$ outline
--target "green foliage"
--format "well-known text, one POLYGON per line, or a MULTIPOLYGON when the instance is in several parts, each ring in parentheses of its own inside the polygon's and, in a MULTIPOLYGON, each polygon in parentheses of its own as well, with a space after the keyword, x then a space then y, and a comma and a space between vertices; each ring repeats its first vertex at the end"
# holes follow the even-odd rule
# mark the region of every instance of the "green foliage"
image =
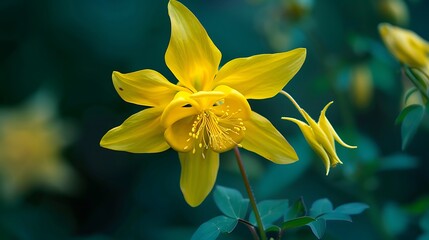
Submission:
MULTIPOLYGON (((257 205, 260 213, 262 222, 264 226, 264 228, 270 226, 274 222, 281 218, 284 214, 285 209, 287 209, 289 204, 288 200, 266 200, 261 202, 257 205)), ((249 218, 249 222, 253 224, 254 225, 256 225, 256 221, 255 216, 253 211, 252 211, 249 218)))
MULTIPOLYGON (((313 203, 307 216, 307 207, 301 197, 290 205, 288 200, 264 200, 257 204, 264 230, 276 239, 280 240, 284 232, 298 227, 309 226, 314 235, 318 238, 322 238, 326 230, 326 221, 347 221, 351 222, 351 215, 359 214, 369 207, 365 204, 356 202, 341 205, 334 209, 330 200, 326 198, 320 199, 313 203)), ((242 197, 241 193, 235 189, 219 186, 217 186, 213 194, 215 202, 219 209, 226 216, 219 216, 211 219, 200 226, 192 237, 192 239, 211 240, 216 239, 222 233, 231 233, 239 222, 244 224, 253 229, 258 227, 255 215, 252 210, 246 219, 249 204, 249 200, 242 197)))
POLYGON ((249 199, 244 199, 239 191, 233 189, 220 186, 217 186, 214 192, 214 199, 217 206, 226 216, 237 219, 245 217, 248 207, 249 203, 249 199))
POLYGON ((285 221, 290 220, 292 220, 306 215, 307 210, 304 202, 303 198, 299 198, 301 199, 296 200, 286 211, 284 215, 284 219, 285 221))
POLYGON ((403 108, 397 120, 397 123, 401 123, 402 150, 403 149, 405 149, 417 131, 418 128, 422 120, 425 113, 425 105, 413 104, 403 108))
POLYGON ((316 237, 320 239, 324 234, 326 230, 326 221, 331 220, 343 221, 347 221, 351 222, 351 218, 350 215, 354 215, 362 213, 366 209, 368 208, 368 205, 361 203, 350 203, 341 205, 334 209, 332 204, 329 199, 324 198, 318 200, 313 203, 310 209, 310 216, 316 220, 307 224, 311 229, 313 233, 316 237))
POLYGON ((429 77, 424 74, 423 72, 418 69, 410 68, 404 65, 405 72, 408 77, 415 86, 411 88, 405 93, 403 107, 398 117, 397 118, 396 123, 401 123, 402 150, 406 148, 416 133, 426 113, 427 102, 429 99, 429 87, 427 84, 429 81, 429 77))
POLYGON ((229 233, 233 231, 237 224, 238 220, 224 216, 218 216, 202 224, 193 235, 191 239, 194 240, 212 240, 217 239, 217 238, 220 234, 221 233, 229 233))

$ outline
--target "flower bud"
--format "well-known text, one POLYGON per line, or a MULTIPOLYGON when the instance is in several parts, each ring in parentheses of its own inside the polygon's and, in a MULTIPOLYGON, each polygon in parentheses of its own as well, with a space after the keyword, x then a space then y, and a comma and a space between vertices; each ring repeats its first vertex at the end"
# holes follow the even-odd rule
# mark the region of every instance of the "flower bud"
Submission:
POLYGON ((404 1, 402 0, 381 0, 378 5, 378 10, 383 18, 387 21, 398 25, 405 26, 407 25, 409 21, 409 17, 408 8, 404 1))
POLYGON ((373 93, 373 79, 371 71, 368 65, 361 64, 356 66, 351 69, 350 76, 351 80, 350 85, 351 97, 353 102, 358 108, 363 109, 367 107, 370 103, 372 99, 373 93))

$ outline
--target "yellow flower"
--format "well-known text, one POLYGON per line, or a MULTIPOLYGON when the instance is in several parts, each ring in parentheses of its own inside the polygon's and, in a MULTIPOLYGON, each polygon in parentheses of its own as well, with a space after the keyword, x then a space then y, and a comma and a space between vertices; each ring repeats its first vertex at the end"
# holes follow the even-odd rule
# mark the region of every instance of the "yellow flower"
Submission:
POLYGON ((76 175, 72 168, 65 162, 61 156, 61 149, 71 142, 70 135, 66 132, 70 130, 70 126, 61 121, 56 119, 54 106, 51 98, 45 93, 40 93, 24 106, 16 109, 0 109, 0 116, 0 193, 5 200, 11 201, 23 195, 34 188, 39 187, 43 187, 53 190, 67 193, 73 189, 76 175))
POLYGON ((385 44, 389 50, 400 62, 409 66, 423 69, 427 72, 429 68, 429 60, 428 56, 429 52, 429 43, 423 39, 415 33, 409 30, 394 26, 387 23, 383 23, 379 25, 379 31, 383 40, 385 44))
POLYGON ((180 184, 185 200, 192 206, 198 206, 210 192, 215 182, 219 165, 219 154, 238 146, 256 153, 276 163, 286 164, 298 160, 295 151, 286 140, 267 119, 251 110, 247 99, 263 99, 272 97, 278 93, 299 70, 305 59, 305 49, 296 49, 288 52, 273 54, 266 54, 232 60, 219 69, 221 54, 195 16, 184 6, 175 0, 171 0, 168 5, 169 14, 171 21, 171 38, 165 56, 166 64, 178 80, 178 84, 172 84, 159 73, 153 70, 145 70, 124 74, 115 71, 112 75, 114 86, 121 97, 127 102, 150 107, 126 119, 123 124, 110 130, 101 140, 100 145, 106 148, 137 153, 152 153, 165 151, 171 147, 178 152, 182 170, 180 184))
POLYGON ((343 146, 349 148, 356 148, 356 146, 350 146, 343 142, 334 129, 325 115, 328 108, 333 102, 328 103, 321 112, 318 122, 317 122, 309 116, 309 114, 302 109, 288 93, 282 91, 281 93, 286 96, 292 101, 303 117, 304 117, 308 124, 294 118, 282 117, 282 119, 291 121, 297 124, 304 136, 306 140, 310 146, 322 160, 326 168, 326 175, 329 175, 330 168, 342 163, 337 154, 335 148, 335 140, 343 146))

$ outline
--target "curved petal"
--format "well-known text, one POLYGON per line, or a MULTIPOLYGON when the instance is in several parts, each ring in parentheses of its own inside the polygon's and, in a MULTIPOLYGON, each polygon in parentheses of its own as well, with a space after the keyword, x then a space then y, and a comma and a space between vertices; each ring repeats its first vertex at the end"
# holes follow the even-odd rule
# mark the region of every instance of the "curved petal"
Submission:
POLYGON ((147 106, 160 106, 165 105, 171 101, 176 93, 181 90, 187 90, 182 87, 172 84, 159 73, 153 70, 142 70, 125 74, 115 71, 112 74, 113 83, 116 90, 123 100, 135 104, 147 106))
POLYGON ((119 126, 112 129, 106 133, 100 141, 100 145, 103 147, 114 150, 125 151, 135 153, 152 153, 161 152, 170 148, 164 138, 164 129, 160 123, 160 117, 162 112, 162 108, 149 108, 135 114, 127 119, 119 126))
POLYGON ((201 204, 204 199, 205 199, 212 189, 215 183, 219 166, 219 154, 213 151, 198 148, 196 152, 179 153, 179 155, 181 166, 181 171, 180 184, 182 192, 186 201, 190 206, 195 207, 201 204))
POLYGON ((164 127, 167 128, 177 121, 186 117, 198 114, 201 110, 198 102, 190 98, 191 93, 185 92, 179 92, 170 103, 171 104, 167 105, 161 117, 161 122, 164 127))
POLYGON ((326 151, 321 144, 317 141, 313 131, 311 127, 303 122, 299 120, 292 118, 286 117, 282 117, 282 119, 287 120, 293 122, 298 125, 298 126, 303 134, 304 137, 309 145, 317 155, 321 158, 324 165, 326 169, 326 175, 328 175, 330 169, 331 163, 330 158, 326 151))
POLYGON ((175 122, 170 126, 166 130, 164 134, 164 138, 173 149, 179 152, 186 152, 190 151, 194 149, 194 144, 195 138, 192 137, 192 129, 195 117, 191 115, 190 117, 186 117, 175 122))
POLYGON ((212 81, 218 69, 221 57, 221 53, 211 40, 204 28, 192 12, 179 2, 174 0, 171 0, 168 5, 169 14, 171 21, 171 38, 165 56, 166 64, 180 82, 182 84, 194 92, 204 90, 211 90, 212 86, 212 81))
POLYGON ((250 151, 254 152, 267 159, 275 163, 286 164, 295 162, 298 158, 294 149, 274 126, 267 119, 260 115, 252 111, 250 120, 245 122, 244 124, 246 128, 245 137, 241 143, 242 147, 250 151))
POLYGON ((225 85, 229 86, 237 90, 249 99, 261 99, 273 97, 288 83, 301 67, 306 57, 306 48, 299 48, 287 52, 272 54, 266 54, 251 56, 253 57, 235 59, 225 64, 219 71, 215 80, 214 86, 225 85))
POLYGON ((320 116, 319 118, 319 122, 318 122, 320 127, 326 134, 326 135, 330 137, 330 141, 332 142, 335 140, 343 146, 349 148, 357 148, 357 146, 352 146, 345 143, 339 136, 329 121, 326 116, 326 112, 328 108, 333 102, 332 101, 328 103, 322 111, 320 116))

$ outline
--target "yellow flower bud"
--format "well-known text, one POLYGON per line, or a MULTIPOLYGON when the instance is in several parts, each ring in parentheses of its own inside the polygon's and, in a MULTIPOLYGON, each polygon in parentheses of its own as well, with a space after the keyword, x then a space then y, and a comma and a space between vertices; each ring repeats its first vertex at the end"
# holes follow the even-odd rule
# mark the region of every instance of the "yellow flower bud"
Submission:
POLYGON ((308 15, 311 10, 313 6, 313 0, 288 0, 284 1, 284 9, 286 17, 295 20, 300 20, 308 15))
POLYGON ((411 67, 422 68, 427 68, 429 65, 428 52, 429 54, 429 43, 423 39, 415 33, 409 30, 394 26, 387 23, 383 23, 379 25, 379 31, 382 38, 385 44, 389 50, 395 57, 398 60, 402 63, 407 65, 411 67))
POLYGON ((352 68, 350 75, 351 81, 350 85, 351 97, 353 102, 358 108, 363 109, 367 107, 370 103, 372 99, 373 93, 373 79, 371 71, 368 65, 362 65, 358 65, 352 68))
POLYGON ((408 8, 404 1, 400 0, 381 0, 378 5, 378 9, 380 13, 386 20, 395 24, 404 26, 408 24, 409 20, 409 17, 408 8))

